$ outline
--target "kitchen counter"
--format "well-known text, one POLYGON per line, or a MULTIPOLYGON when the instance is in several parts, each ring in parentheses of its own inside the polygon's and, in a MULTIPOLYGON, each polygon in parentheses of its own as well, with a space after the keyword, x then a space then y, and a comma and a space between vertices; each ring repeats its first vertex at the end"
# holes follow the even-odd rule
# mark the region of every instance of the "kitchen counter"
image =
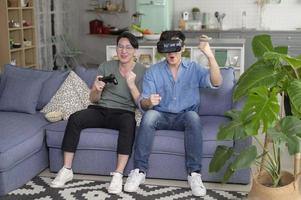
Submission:
POLYGON ((185 34, 186 33, 195 33, 218 32, 230 32, 251 33, 251 32, 256 33, 268 32, 271 33, 301 33, 301 31, 300 29, 296 30, 267 30, 249 29, 227 29, 223 30, 219 29, 203 29, 199 30, 187 30, 181 31, 185 34))
MULTIPOLYGON (((217 46, 222 47, 226 46, 225 47, 233 46, 231 47, 243 47, 245 43, 245 39, 217 39, 215 38, 210 41, 210 45, 214 47, 217 46)), ((186 38, 185 43, 186 46, 197 46, 199 43, 199 39, 197 38, 186 38)), ((156 45, 157 41, 153 40, 140 39, 139 41, 139 45, 149 46, 153 46, 156 45)))

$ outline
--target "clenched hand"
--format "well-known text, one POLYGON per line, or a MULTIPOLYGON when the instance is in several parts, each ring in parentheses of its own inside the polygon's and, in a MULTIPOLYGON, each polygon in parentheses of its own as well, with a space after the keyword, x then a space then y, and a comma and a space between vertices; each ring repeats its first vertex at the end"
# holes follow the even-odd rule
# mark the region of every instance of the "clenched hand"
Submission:
POLYGON ((102 81, 99 81, 98 78, 102 78, 102 76, 97 76, 92 87, 92 91, 93 90, 100 92, 102 91, 106 84, 102 81))

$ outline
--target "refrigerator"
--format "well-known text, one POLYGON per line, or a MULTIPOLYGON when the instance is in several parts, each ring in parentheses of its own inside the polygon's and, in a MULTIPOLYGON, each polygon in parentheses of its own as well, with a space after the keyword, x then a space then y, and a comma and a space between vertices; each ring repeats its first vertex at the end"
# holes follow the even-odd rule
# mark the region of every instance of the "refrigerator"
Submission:
POLYGON ((141 13, 141 26, 142 28, 146 28, 156 33, 159 33, 165 30, 171 30, 172 26, 173 8, 173 4, 174 0, 136 0, 136 8, 137 12, 141 13))

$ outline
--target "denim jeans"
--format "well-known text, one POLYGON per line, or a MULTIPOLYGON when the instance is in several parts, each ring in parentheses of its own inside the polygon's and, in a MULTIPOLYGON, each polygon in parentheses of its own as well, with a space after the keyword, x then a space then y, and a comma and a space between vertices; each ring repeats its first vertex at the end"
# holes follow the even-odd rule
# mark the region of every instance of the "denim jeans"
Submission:
POLYGON ((142 171, 147 172, 148 166, 148 161, 152 148, 156 130, 171 130, 184 131, 184 140, 185 154, 187 174, 196 171, 201 170, 202 141, 202 127, 199 115, 196 112, 192 111, 176 114, 160 112, 155 110, 148 110, 143 116, 140 126, 135 146, 134 163, 134 167, 138 168, 142 171))

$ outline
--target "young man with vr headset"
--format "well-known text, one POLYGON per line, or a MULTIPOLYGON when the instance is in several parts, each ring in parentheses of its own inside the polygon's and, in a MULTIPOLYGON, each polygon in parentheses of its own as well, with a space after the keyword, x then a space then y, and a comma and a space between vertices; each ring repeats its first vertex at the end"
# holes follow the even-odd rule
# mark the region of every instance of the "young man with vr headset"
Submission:
POLYGON ((161 36, 157 46, 158 52, 166 54, 166 59, 152 66, 147 71, 144 76, 143 85, 143 93, 141 94, 140 101, 141 108, 146 111, 143 116, 136 142, 134 160, 134 170, 131 171, 124 187, 125 192, 134 192, 138 189, 140 184, 144 183, 148 167, 148 160, 151 152, 156 130, 171 130, 184 131, 184 143, 185 149, 186 167, 188 175, 188 182, 191 188, 193 196, 204 196, 206 193, 206 189, 203 184, 201 178, 202 132, 201 121, 198 112, 200 100, 199 88, 203 87, 216 88, 222 84, 222 79, 219 68, 208 42, 200 42, 199 49, 207 56, 209 63, 209 68, 203 66, 191 61, 183 60, 181 55, 184 50, 185 35, 180 31, 164 31, 161 36))

